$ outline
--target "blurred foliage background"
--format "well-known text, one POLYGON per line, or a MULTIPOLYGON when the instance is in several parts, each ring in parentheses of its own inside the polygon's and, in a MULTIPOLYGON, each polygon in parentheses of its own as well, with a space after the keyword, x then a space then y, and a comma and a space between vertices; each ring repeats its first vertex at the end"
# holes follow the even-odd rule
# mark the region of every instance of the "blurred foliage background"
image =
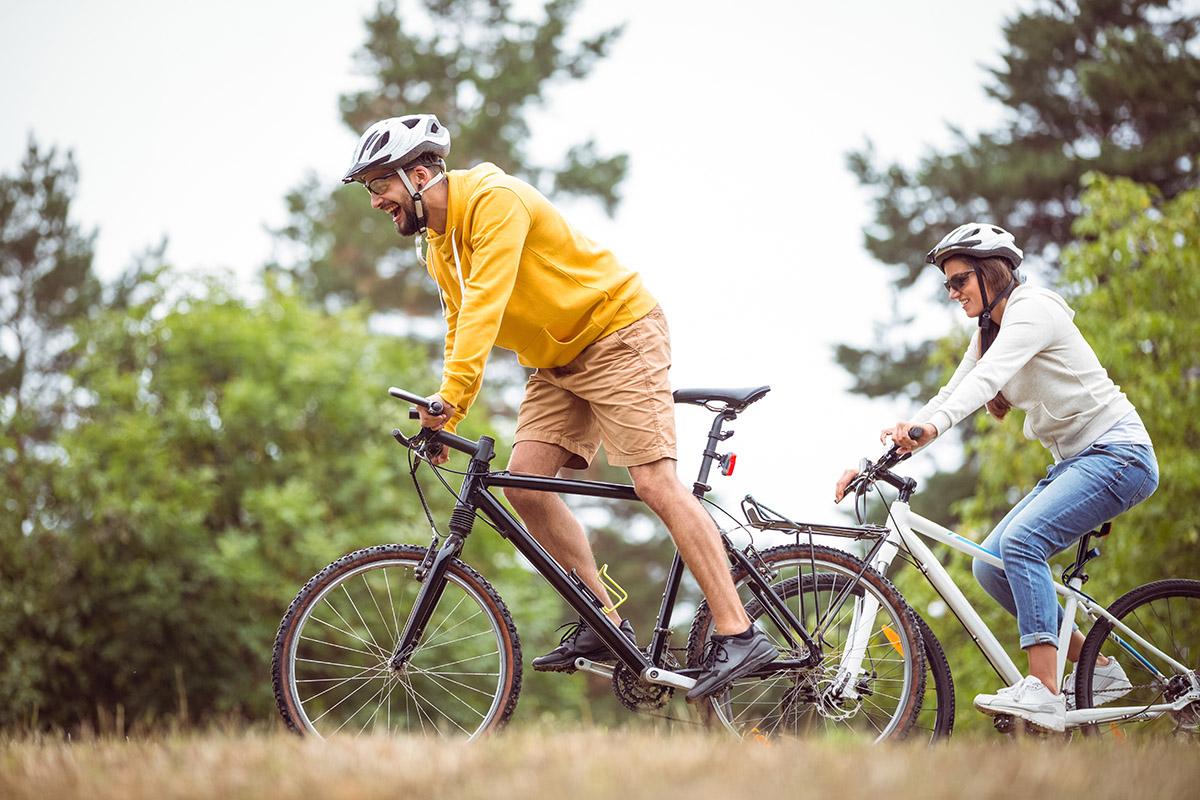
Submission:
MULTIPOLYGON (((435 384, 442 331, 434 288, 411 251, 356 187, 332 188, 303 177, 285 199, 290 219, 277 233, 280 254, 249 288, 175 272, 163 244, 133 256, 128 272, 104 283, 92 271, 93 238, 70 214, 80 172, 71 156, 31 141, 22 159, 0 176, 0 729, 95 727, 117 713, 133 724, 272 720, 269 651, 280 616, 306 578, 348 550, 389 541, 428 542, 429 532, 390 431, 405 411, 384 392, 389 384, 419 389, 435 384)), ((895 278, 897 309, 921 306, 920 263, 928 243, 965 218, 989 218, 1011 228, 1079 313, 1076 320, 1108 369, 1138 407, 1156 442, 1163 480, 1157 496, 1120 520, 1088 588, 1105 598, 1157 576, 1199 574, 1200 327, 1193 312, 1200 304, 1200 61, 1196 58, 1197 20, 1174 2, 1082 1, 1035 3, 1007 26, 1008 51, 986 91, 1010 108, 1004 126, 909 165, 878 165, 869 147, 849 156, 849 167, 876 199, 865 246, 895 278)), ((555 197, 586 196, 613 212, 629 160, 587 140, 548 161, 524 151, 528 115, 552 84, 583 79, 621 34, 614 28, 580 39, 569 34, 577 0, 553 0, 532 20, 500 0, 423 0, 417 19, 382 1, 367 20, 359 62, 372 87, 340 98, 343 121, 356 133, 374 119, 419 109, 436 113, 454 132, 453 168, 491 160, 555 197)), ((928 480, 913 505, 922 513, 982 535, 1040 476, 1050 457, 1022 437, 1016 411, 1001 425, 980 415, 964 426, 964 464, 928 480)), ((598 553, 632 594, 627 613, 646 639, 673 547, 658 522, 634 507, 605 503, 579 507, 598 553)), ((874 349, 839 348, 835 355, 863 395, 925 398, 957 363, 965 338, 914 341, 900 312, 874 349)), ((479 526, 464 555, 496 585, 515 615, 527 660, 553 646, 568 611, 496 536, 479 526)), ((603 680, 527 673, 517 724, 560 718, 610 723, 627 720, 603 680)), ((968 709, 974 693, 996 689, 994 674, 916 574, 895 578, 946 645, 959 687, 960 726, 985 727, 968 709)), ((462 433, 507 438, 512 389, 524 376, 513 360, 503 360, 462 433)), ((975 587, 965 558, 950 566, 1002 638, 1015 642, 1015 625, 975 587)), ((431 491, 442 519, 450 506, 431 491)), ((621 479, 600 465, 591 476, 621 479)))

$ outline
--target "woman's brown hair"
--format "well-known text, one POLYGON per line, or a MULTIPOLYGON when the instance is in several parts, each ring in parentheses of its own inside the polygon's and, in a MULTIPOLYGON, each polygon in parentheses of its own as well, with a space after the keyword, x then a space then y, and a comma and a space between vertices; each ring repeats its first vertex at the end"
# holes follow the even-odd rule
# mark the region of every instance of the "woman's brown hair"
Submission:
MULTIPOLYGON (((1004 258, 996 256, 982 258, 973 256, 956 254, 952 257, 960 259, 970 266, 984 282, 988 298, 997 298, 1014 282, 1018 280, 1010 262, 1004 258)), ((996 396, 986 404, 988 412, 998 419, 1003 419, 1011 408, 1010 404, 1000 391, 996 396)), ((991 343, 981 335, 979 344, 981 357, 991 343)))

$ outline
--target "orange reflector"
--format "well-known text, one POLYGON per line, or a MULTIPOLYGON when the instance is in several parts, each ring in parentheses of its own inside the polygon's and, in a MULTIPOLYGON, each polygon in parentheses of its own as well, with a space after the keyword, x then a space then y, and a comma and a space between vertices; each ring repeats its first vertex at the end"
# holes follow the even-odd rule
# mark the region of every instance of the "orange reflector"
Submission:
POLYGON ((894 650, 902 656, 904 655, 900 637, 890 625, 884 625, 882 629, 885 636, 894 650))

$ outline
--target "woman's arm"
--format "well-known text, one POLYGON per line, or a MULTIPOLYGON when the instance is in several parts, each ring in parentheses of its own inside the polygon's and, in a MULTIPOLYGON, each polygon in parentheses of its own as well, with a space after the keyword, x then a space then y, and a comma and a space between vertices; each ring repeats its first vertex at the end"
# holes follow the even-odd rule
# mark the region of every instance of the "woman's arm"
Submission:
POLYGON ((938 410, 975 366, 979 359, 979 333, 977 329, 972 336, 963 357, 948 383, 940 389, 938 393, 913 415, 913 419, 928 422, 933 413, 938 410))
POLYGON ((1055 320, 1052 310, 1047 308, 1042 298, 1034 296, 1009 303, 1005 310, 1003 322, 999 334, 989 350, 949 392, 927 418, 917 417, 918 422, 932 424, 940 435, 992 399, 1013 376, 1038 353, 1055 340, 1055 320))

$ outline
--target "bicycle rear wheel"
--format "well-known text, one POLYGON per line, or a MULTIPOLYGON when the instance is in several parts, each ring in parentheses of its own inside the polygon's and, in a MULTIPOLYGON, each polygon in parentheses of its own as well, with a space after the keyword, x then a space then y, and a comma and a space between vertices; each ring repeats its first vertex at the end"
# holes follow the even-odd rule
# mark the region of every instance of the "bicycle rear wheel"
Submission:
MULTIPOLYGON (((925 685, 924 647, 914 613, 886 579, 848 553, 821 546, 787 545, 760 553, 771 574, 770 583, 811 636, 820 638, 824 660, 818 667, 740 679, 710 699, 712 719, 742 737, 766 738, 848 733, 874 741, 903 738, 917 720, 925 685), (869 627, 860 670, 848 676, 840 669, 852 639, 857 610, 866 598, 879 606, 869 627)), ((738 568, 732 576, 751 619, 757 621, 785 658, 801 658, 805 654, 792 649, 757 599, 750 599, 748 576, 738 568)), ((688 649, 688 666, 700 667, 703 650, 714 628, 707 604, 702 603, 693 621, 688 649)))
MULTIPOLYGON (((1131 639, 1106 618, 1101 617, 1092 628, 1084 642, 1076 670, 1075 695, 1077 708, 1084 709, 1109 705, 1134 708, 1172 702, 1200 687, 1200 580, 1168 579, 1150 583, 1132 590, 1114 602, 1108 611, 1125 625, 1186 668, 1180 670, 1131 639), (1117 658, 1128 678, 1128 683, 1095 692, 1094 678, 1096 666, 1102 651, 1105 656, 1117 658)), ((1194 702, 1178 711, 1170 712, 1149 720, 1133 720, 1122 723, 1101 723, 1083 728, 1089 735, 1109 735, 1117 738, 1182 736, 1192 741, 1200 740, 1200 702, 1194 702)))
POLYGON ((452 560, 446 573, 446 587, 417 647, 403 669, 394 671, 389 662, 420 586, 413 573, 428 551, 415 545, 383 545, 351 553, 323 569, 300 591, 283 618, 275 641, 272 670, 276 702, 282 718, 292 731, 324 737, 336 734, 418 734, 474 737, 502 726, 513 712, 520 691, 521 663, 519 640, 507 608, 486 579, 458 559, 452 560))

